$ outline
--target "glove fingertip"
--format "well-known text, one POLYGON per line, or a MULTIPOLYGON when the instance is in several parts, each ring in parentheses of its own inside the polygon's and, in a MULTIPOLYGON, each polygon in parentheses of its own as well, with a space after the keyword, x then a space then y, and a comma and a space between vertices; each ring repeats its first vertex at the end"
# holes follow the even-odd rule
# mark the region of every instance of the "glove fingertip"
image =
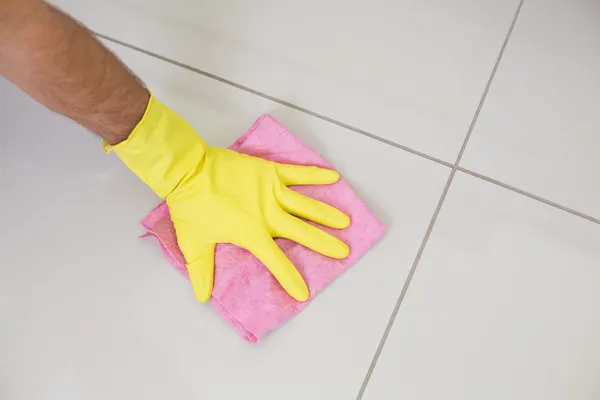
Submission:
POLYGON ((338 172, 334 170, 320 168, 319 171, 320 179, 323 184, 332 184, 337 182, 340 178, 340 176, 338 172))
POLYGON ((192 285, 195 296, 198 302, 205 303, 211 298, 212 290, 212 284, 209 288, 206 281, 199 280, 193 280, 192 285))
POLYGON ((211 289, 199 287, 197 286, 202 286, 201 284, 199 285, 195 285, 192 281, 192 286, 194 290, 194 295, 196 296, 196 300, 197 300, 201 303, 206 303, 211 297, 212 287, 211 289))
POLYGON ((202 303, 206 303, 211 297, 211 295, 207 293, 198 293, 196 290, 195 294, 197 301, 202 303))
POLYGON ((309 299, 310 295, 309 291, 307 289, 305 292, 294 294, 296 295, 292 296, 296 300, 300 302, 305 302, 309 299))
POLYGON ((195 260, 197 261, 187 264, 188 275, 196 298, 199 302, 205 303, 211 298, 214 281, 214 271, 212 261, 210 258, 195 260))
POLYGON ((349 227, 351 223, 351 220, 349 216, 342 212, 339 212, 332 221, 331 227, 337 229, 344 229, 349 227))
POLYGON ((335 251, 333 255, 333 258, 339 259, 343 259, 347 258, 350 254, 350 249, 348 245, 340 241, 340 242, 335 251))

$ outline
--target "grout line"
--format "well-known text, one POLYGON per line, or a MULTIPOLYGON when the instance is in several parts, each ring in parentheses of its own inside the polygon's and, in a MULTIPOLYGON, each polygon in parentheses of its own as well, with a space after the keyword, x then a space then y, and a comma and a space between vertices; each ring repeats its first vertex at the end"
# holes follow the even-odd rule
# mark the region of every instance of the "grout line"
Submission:
MULTIPOLYGON (((450 168, 454 168, 453 164, 368 132, 289 102, 269 95, 210 73, 168 58, 152 52, 97 32, 92 32, 98 37, 122 46, 158 59, 233 87, 285 106, 343 128, 421 157, 450 168)), ((492 178, 459 166, 457 170, 527 197, 563 211, 600 225, 600 219, 585 214, 572 209, 492 178)), ((506 45, 524 1, 521 0, 500 52, 496 63, 491 74, 492 79, 495 74, 506 45)), ((467 133, 469 139, 481 109, 481 101, 467 133)), ((460 160, 466 148, 468 140, 465 140, 459 153, 460 160)), ((482 99, 487 96, 491 83, 490 79, 484 91, 482 99)))
POLYGON ((359 391, 357 395, 357 400, 361 400, 365 392, 376 365, 379 359, 397 315, 405 297, 432 232, 454 177, 459 168, 459 165, 467 146, 488 93, 517 20, 524 1, 520 0, 512 21, 485 87, 479 103, 464 140, 459 153, 450 173, 430 222, 406 279, 402 289, 372 360, 359 391))
MULTIPOLYGON (((453 164, 402 145, 323 115, 278 98, 268 95, 237 83, 168 58, 119 40, 97 32, 92 32, 98 37, 122 46, 158 59, 228 85, 277 103, 322 120, 386 144, 400 149, 453 169, 453 164)), ((525 196, 553 207, 595 223, 600 224, 600 220, 567 207, 489 177, 459 166, 457 170, 525 196)), ((524 1, 522 0, 519 5, 508 34, 510 35, 524 1)), ((482 96, 486 96, 490 86, 491 81, 489 81, 482 96)), ((495 73, 498 65, 497 63, 492 71, 492 77, 495 73)), ((463 154, 467 142, 465 141, 461 150, 463 154)), ((506 43, 505 39, 500 55, 504 50, 506 43)), ((477 120, 480 110, 479 106, 475 118, 477 120)), ((467 134, 470 136, 472 131, 471 125, 467 134)))
POLYGON ((571 214, 597 224, 600 224, 600 219, 587 215, 565 206, 559 204, 523 190, 507 184, 490 177, 478 173, 462 167, 458 167, 458 171, 462 172, 485 181, 529 198, 540 202, 560 210, 571 214))
POLYGON ((460 162, 462 158, 479 116, 486 98, 491 87, 494 78, 513 31, 522 7, 524 3, 524 0, 520 0, 512 21, 493 68, 487 83, 472 121, 454 166, 453 171, 454 173, 459 167, 460 162))
POLYGON ((453 168, 445 185, 435 210, 428 226, 425 234, 406 279, 383 334, 357 396, 357 400, 361 400, 377 363, 400 308, 416 270, 416 268, 420 260, 439 214, 453 179, 456 169, 453 168))
POLYGON ((316 118, 383 143, 447 167, 452 168, 453 164, 398 143, 337 120, 287 101, 267 94, 219 76, 152 52, 97 32, 92 32, 98 37, 130 49, 147 55, 198 74, 208 78, 271 101, 316 118))

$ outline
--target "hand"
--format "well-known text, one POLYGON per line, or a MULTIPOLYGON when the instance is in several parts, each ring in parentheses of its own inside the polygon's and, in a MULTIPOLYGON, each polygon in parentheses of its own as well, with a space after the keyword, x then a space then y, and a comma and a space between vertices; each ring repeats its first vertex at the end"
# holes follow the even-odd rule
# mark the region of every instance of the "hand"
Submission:
POLYGON ((214 251, 217 243, 231 243, 250 251, 267 267, 290 296, 299 301, 306 301, 309 296, 308 288, 300 274, 275 243, 273 237, 288 238, 329 257, 344 259, 349 253, 348 246, 338 239, 298 218, 304 218, 332 228, 345 229, 350 223, 349 217, 333 207, 295 192, 287 187, 291 185, 328 184, 336 182, 340 176, 334 171, 319 168, 280 164, 228 150, 208 146, 182 118, 152 97, 142 120, 126 141, 113 147, 122 160, 160 196, 166 199, 177 235, 179 246, 184 254, 190 279, 197 299, 203 303, 211 297, 214 279, 214 251))

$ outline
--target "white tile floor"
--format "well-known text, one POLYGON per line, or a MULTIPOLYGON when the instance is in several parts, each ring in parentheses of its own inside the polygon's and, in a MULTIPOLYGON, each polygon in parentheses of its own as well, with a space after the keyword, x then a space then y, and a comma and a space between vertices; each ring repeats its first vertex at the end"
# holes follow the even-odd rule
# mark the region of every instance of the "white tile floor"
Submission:
POLYGON ((0 257, 0 392, 1 400, 74 399, 399 399, 598 399, 600 366, 600 176, 600 79, 600 6, 593 0, 518 1, 484 0, 434 1, 264 1, 107 0, 103 2, 56 0, 59 4, 103 35, 187 65, 187 69, 112 42, 106 42, 165 102, 185 116, 211 144, 227 146, 262 113, 272 114, 337 167, 390 229, 371 252, 319 297, 302 314, 257 345, 245 344, 206 307, 196 303, 186 282, 166 264, 154 242, 138 240, 140 218, 159 200, 115 159, 100 152, 99 141, 72 122, 52 114, 0 79, 0 231, 3 242, 0 257), (454 165, 465 142, 463 157, 454 165))

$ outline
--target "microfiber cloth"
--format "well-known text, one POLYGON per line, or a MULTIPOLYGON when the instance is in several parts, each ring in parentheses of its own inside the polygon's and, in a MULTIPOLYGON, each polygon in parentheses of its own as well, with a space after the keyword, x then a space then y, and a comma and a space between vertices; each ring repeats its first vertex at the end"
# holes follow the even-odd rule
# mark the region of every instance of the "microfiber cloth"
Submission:
MULTIPOLYGON (((347 229, 339 230, 318 226, 349 245, 351 252, 347 259, 337 260, 321 255, 299 244, 283 238, 275 239, 278 245, 299 271, 307 283, 310 293, 309 301, 303 303, 297 302, 286 293, 264 265, 249 252, 232 244, 220 244, 216 246, 214 287, 210 303, 212 308, 246 340, 255 343, 269 332, 275 329, 301 311, 330 283, 338 276, 353 265, 383 234, 386 228, 373 214, 344 180, 340 179, 337 183, 331 185, 297 186, 292 188, 298 192, 336 207, 351 218, 351 224, 347 229)), ((270 116, 266 115, 259 118, 248 132, 235 142, 229 149, 281 163, 317 166, 327 168, 332 168, 328 163, 270 116)), ((141 223, 147 230, 146 236, 156 236, 165 255, 174 267, 187 276, 185 260, 178 246, 175 232, 166 203, 162 201, 141 223)))

